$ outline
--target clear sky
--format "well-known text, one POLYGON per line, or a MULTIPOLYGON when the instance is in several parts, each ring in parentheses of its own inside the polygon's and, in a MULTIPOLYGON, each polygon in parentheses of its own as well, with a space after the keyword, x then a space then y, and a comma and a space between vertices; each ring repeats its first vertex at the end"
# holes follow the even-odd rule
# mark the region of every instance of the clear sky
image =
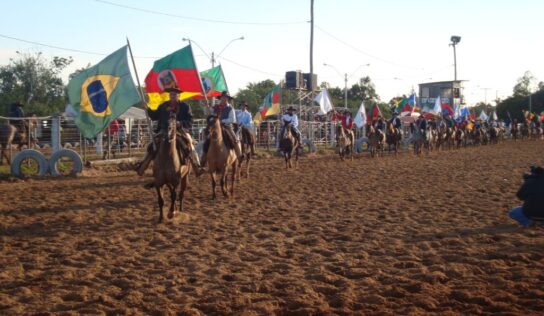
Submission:
MULTIPOLYGON (((380 0, 314 0, 314 70, 320 82, 325 81, 334 86, 344 88, 344 73, 348 73, 350 86, 363 76, 371 76, 381 100, 387 101, 400 94, 408 94, 412 88, 418 90, 418 82, 453 80, 453 48, 449 46, 451 34, 463 37, 457 47, 457 63, 458 79, 468 80, 465 84, 465 96, 469 104, 511 95, 516 80, 528 70, 540 81, 544 81, 544 1, 540 0, 418 0, 408 1, 380 0)), ((193 46, 198 68, 202 71, 211 67, 211 61, 206 55, 223 53, 216 60, 223 65, 229 89, 234 94, 249 83, 270 79, 279 82, 287 71, 298 70, 309 73, 310 13, 310 0, 277 0, 273 1, 225 0, 176 1, 166 0, 85 0, 13 1, 1 0, 3 16, 0 20, 0 64, 7 64, 17 52, 43 52, 45 56, 73 56, 74 62, 64 75, 88 64, 95 64, 108 54, 125 44, 128 36, 136 58, 137 69, 142 80, 151 68, 153 61, 186 45, 182 38, 190 38, 201 47, 193 46), (4 36, 65 48, 98 53, 94 54, 74 52, 9 39, 4 36), (244 40, 230 41, 244 35, 244 40)))

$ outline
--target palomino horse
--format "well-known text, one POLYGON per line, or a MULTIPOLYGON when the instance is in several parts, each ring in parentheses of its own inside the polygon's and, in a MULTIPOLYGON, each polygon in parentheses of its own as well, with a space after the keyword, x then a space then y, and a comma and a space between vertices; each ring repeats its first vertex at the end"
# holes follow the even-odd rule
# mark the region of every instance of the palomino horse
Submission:
POLYGON ((395 127, 394 126, 391 122, 387 122, 386 137, 386 142, 388 145, 388 152, 392 151, 391 150, 391 147, 394 147, 394 151, 396 157, 397 156, 400 143, 402 136, 399 129, 395 127))
POLYGON ((422 153, 422 147, 424 146, 425 140, 423 132, 417 127, 412 123, 411 122, 410 126, 412 133, 412 137, 411 135, 410 141, 413 145, 414 154, 419 155, 422 153))
POLYGON ((239 162, 238 166, 239 170, 239 178, 241 175, 243 170, 242 166, 245 160, 245 177, 249 179, 249 172, 250 162, 252 155, 252 147, 255 146, 255 136, 245 127, 241 127, 240 131, 241 137, 241 151, 243 158, 243 160, 239 162))
POLYGON ((181 184, 179 195, 180 202, 179 211, 182 212, 183 208, 183 202, 184 192, 187 186, 188 175, 190 170, 189 162, 183 162, 183 158, 178 152, 176 144, 177 131, 176 124, 176 117, 173 111, 169 119, 167 132, 161 135, 161 141, 156 155, 154 159, 153 168, 153 172, 154 180, 153 185, 157 191, 159 208, 160 213, 159 218, 159 224, 163 219, 163 209, 164 201, 162 195, 162 188, 165 184, 170 191, 170 207, 168 217, 170 219, 174 217, 175 213, 174 209, 176 200, 178 186, 181 184))
POLYGON ((227 181, 227 175, 230 167, 232 173, 230 191, 230 196, 234 197, 234 187, 237 170, 237 158, 234 149, 229 149, 226 144, 223 138, 223 129, 218 116, 212 115, 207 118, 210 137, 209 147, 207 153, 207 159, 208 171, 211 177, 212 191, 212 200, 216 200, 216 195, 215 191, 216 185, 216 176, 220 176, 220 185, 224 197, 229 197, 227 181))
POLYGON ((372 158, 381 154, 383 155, 383 150, 386 136, 382 130, 376 129, 371 125, 367 125, 367 135, 369 142, 369 150, 372 158))
POLYGON ((296 139, 292 134, 291 127, 291 123, 289 123, 284 127, 284 132, 280 140, 280 149, 284 156, 286 164, 286 169, 292 168, 292 164, 291 159, 294 152, 295 158, 295 169, 298 165, 298 153, 300 146, 299 142, 296 139))
POLYGON ((340 156, 341 160, 344 160, 347 155, 350 155, 351 160, 353 160, 353 157, 354 145, 351 140, 351 139, 345 132, 344 128, 340 125, 338 125, 337 128, 336 140, 337 142, 339 156, 340 156))
POLYGON ((20 151, 25 144, 27 140, 27 136, 26 131, 23 124, 19 127, 9 124, 4 124, 0 126, 0 165, 4 164, 3 163, 3 158, 5 157, 8 164, 11 164, 11 155, 7 153, 9 153, 11 149, 12 144, 16 144, 20 151))

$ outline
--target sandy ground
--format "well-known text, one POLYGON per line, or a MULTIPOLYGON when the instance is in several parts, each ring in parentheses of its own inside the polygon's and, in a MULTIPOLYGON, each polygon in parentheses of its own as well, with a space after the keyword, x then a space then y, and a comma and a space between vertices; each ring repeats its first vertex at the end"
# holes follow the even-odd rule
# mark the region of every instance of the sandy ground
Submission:
POLYGON ((220 314, 262 315, 273 314, 316 315, 323 314, 476 314, 535 315, 544 312, 544 226, 521 228, 508 218, 507 210, 519 204, 514 195, 522 180, 521 175, 531 163, 543 163, 544 142, 509 142, 503 144, 425 155, 418 159, 409 154, 372 160, 366 156, 346 163, 331 155, 303 157, 297 170, 286 172, 279 158, 260 159, 253 165, 251 178, 237 184, 235 199, 212 202, 209 177, 192 178, 186 197, 185 212, 172 221, 157 225, 158 214, 155 192, 141 187, 148 180, 127 172, 89 174, 76 178, 0 182, 0 314, 176 314, 187 315, 220 314))

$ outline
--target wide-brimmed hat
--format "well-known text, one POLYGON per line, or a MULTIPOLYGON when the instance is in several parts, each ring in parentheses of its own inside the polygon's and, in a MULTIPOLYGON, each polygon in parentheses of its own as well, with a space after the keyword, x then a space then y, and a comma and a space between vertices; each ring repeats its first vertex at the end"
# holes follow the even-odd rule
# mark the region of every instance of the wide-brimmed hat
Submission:
POLYGON ((392 115, 394 115, 394 116, 399 114, 397 112, 393 112, 392 115))
POLYGON ((163 91, 170 93, 176 93, 181 94, 182 92, 179 88, 173 87, 169 87, 171 88, 167 88, 163 91))
POLYGON ((230 100, 234 99, 232 98, 228 92, 229 91, 223 91, 219 97, 219 98, 226 97, 230 100))
POLYGON ((285 110, 290 111, 296 111, 296 109, 292 106, 290 106, 285 110))

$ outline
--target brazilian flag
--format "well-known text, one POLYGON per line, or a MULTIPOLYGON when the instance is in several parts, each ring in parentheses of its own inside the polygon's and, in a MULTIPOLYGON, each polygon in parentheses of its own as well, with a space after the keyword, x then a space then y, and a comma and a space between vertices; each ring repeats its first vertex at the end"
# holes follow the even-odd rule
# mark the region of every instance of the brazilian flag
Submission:
POLYGON ((127 53, 127 46, 124 46, 104 59, 96 65, 77 74, 69 83, 67 88, 69 100, 77 114, 75 122, 83 136, 87 138, 93 138, 110 124, 114 120, 135 104, 139 103, 141 100, 131 76, 128 64, 127 53))

